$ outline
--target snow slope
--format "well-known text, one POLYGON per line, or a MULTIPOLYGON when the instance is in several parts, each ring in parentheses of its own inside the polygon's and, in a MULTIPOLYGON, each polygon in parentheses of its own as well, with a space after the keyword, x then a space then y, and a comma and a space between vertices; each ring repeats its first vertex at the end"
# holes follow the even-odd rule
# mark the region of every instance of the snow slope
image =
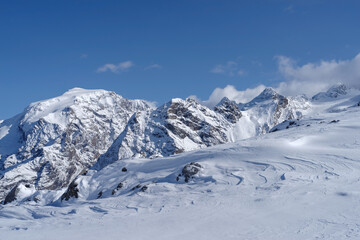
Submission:
POLYGON ((179 238, 210 239, 360 239, 360 176, 360 108, 357 104, 360 97, 350 96, 345 99, 332 99, 324 103, 315 104, 316 113, 290 123, 286 121, 277 126, 278 131, 248 139, 162 158, 149 159, 135 158, 117 161, 99 171, 91 170, 85 175, 79 176, 74 182, 78 191, 78 198, 71 197, 69 201, 61 201, 61 196, 66 189, 54 191, 37 191, 39 202, 23 199, 0 207, 0 234, 6 239, 101 239, 170 239, 179 238), (184 166, 193 162, 200 164, 199 170, 186 183, 184 175, 184 166))

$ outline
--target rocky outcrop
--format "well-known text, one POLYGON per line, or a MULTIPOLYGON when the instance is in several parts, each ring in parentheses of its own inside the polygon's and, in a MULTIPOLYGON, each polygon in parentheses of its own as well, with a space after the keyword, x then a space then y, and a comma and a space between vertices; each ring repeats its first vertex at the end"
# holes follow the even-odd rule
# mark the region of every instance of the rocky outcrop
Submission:
POLYGON ((17 196, 20 190, 18 187, 18 185, 16 185, 16 186, 12 188, 12 189, 6 196, 4 202, 4 204, 6 204, 14 201, 17 200, 17 196))
POLYGON ((183 178, 184 176, 184 181, 187 183, 192 178, 201 171, 202 167, 199 163, 193 162, 190 163, 185 165, 183 169, 182 170, 181 174, 178 175, 176 179, 178 182, 182 176, 183 178))
POLYGON ((72 198, 78 198, 79 195, 78 194, 79 192, 78 185, 75 181, 75 179, 68 187, 66 191, 61 197, 61 201, 66 200, 64 201, 68 201, 72 198))
POLYGON ((115 189, 112 190, 112 195, 113 195, 118 191, 123 188, 124 184, 121 182, 120 182, 115 189))
POLYGON ((222 115, 230 122, 233 123, 235 123, 241 118, 242 114, 238 106, 234 101, 231 101, 226 97, 222 99, 219 104, 215 106, 214 111, 221 114, 222 115))

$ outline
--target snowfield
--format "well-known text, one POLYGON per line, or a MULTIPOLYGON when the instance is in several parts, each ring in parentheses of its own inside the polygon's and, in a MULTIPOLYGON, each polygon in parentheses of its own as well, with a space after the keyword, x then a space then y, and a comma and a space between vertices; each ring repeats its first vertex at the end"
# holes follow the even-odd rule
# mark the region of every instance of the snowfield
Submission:
MULTIPOLYGON (((16 201, 0 207, 0 239, 156 239, 356 239, 360 239, 360 118, 359 97, 352 96, 329 101, 322 99, 313 102, 312 111, 302 119, 291 121, 286 121, 275 127, 267 134, 247 139, 166 157, 153 159, 133 158, 117 161, 98 171, 91 170, 77 178, 74 182, 78 191, 78 198, 71 197, 69 201, 61 201, 61 197, 66 189, 37 191, 39 201, 16 201), (190 173, 183 170, 186 165, 194 171, 190 173)), ((21 191, 22 196, 36 197, 32 189, 24 187, 21 191)))

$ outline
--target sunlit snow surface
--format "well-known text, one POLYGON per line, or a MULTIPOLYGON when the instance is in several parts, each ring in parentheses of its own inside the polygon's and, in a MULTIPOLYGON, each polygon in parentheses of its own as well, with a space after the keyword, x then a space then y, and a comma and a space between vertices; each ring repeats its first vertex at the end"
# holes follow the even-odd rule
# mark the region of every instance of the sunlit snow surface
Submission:
POLYGON ((254 239, 360 239, 360 109, 350 100, 349 104, 343 103, 336 107, 334 102, 320 111, 314 102, 314 107, 319 113, 307 117, 288 128, 280 125, 278 131, 258 137, 177 155, 172 157, 145 160, 141 159, 121 160, 110 165, 98 172, 91 171, 77 180, 80 193, 79 198, 64 202, 56 201, 49 204, 49 200, 59 198, 64 190, 57 192, 42 192, 42 201, 38 203, 32 202, 12 203, 0 207, 0 239, 254 239), (202 166, 201 172, 186 184, 183 178, 176 180, 184 165, 191 162, 199 162, 202 166), (112 192, 121 181, 124 186, 112 195, 112 192), (139 188, 132 189, 139 184, 148 187, 143 193, 139 188), (128 172, 121 172, 122 167, 127 167, 128 172), (100 191, 103 195, 97 200, 100 191))

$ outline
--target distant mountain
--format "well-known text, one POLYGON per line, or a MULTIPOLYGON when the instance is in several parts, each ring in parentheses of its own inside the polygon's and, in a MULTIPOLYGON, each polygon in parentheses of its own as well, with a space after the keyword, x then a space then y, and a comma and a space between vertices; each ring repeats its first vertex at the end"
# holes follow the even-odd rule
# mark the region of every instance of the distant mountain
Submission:
POLYGON ((283 96, 279 94, 272 88, 266 88, 260 94, 248 103, 238 105, 244 114, 244 115, 248 116, 251 127, 255 129, 255 135, 263 134, 268 132, 271 128, 285 120, 296 119, 301 118, 310 109, 311 105, 310 101, 304 96, 288 97, 283 96))
POLYGON ((312 97, 313 100, 326 100, 339 98, 339 97, 347 95, 348 91, 349 93, 349 88, 344 84, 336 84, 330 88, 325 92, 321 92, 317 94, 312 97))

